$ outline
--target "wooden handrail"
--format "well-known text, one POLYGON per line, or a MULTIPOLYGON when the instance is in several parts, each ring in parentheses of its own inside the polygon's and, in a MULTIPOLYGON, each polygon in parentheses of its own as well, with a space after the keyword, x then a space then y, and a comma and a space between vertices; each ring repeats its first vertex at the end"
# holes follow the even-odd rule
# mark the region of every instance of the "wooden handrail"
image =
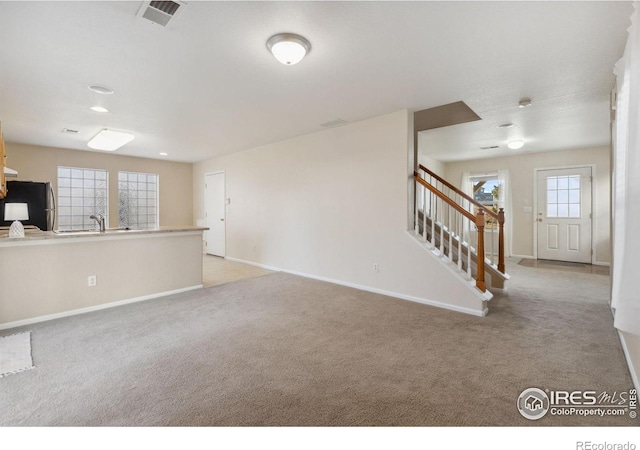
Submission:
POLYGON ((504 209, 500 208, 498 213, 499 217, 498 223, 499 223, 498 249, 498 263, 497 267, 500 272, 504 274, 506 269, 505 266, 505 253, 504 230, 505 217, 504 209))
POLYGON ((420 163, 419 168, 424 171, 447 187, 455 192, 476 206, 484 209, 486 213, 495 219, 499 221, 499 215, 493 211, 486 209, 486 205, 484 205, 474 199, 470 196, 459 189, 421 164, 420 163))
MULTIPOLYGON (((505 217, 504 208, 499 208, 498 214, 491 210, 460 190, 450 183, 442 178, 420 163, 419 168, 465 199, 479 208, 479 211, 482 211, 498 221, 498 261, 497 268, 501 273, 505 273, 505 254, 504 231, 505 217)), ((414 175, 419 179, 419 182, 425 186, 429 183, 424 180, 420 175, 420 174, 414 171, 414 175), (420 180, 425 181, 425 183, 420 182, 420 180)), ((428 185, 427 188, 433 192, 441 192, 436 188, 432 189, 428 185)), ((451 204, 448 200, 447 204, 451 204)), ((469 218, 466 214, 465 217, 469 218)), ((442 193, 442 195, 447 195, 442 193)))
POLYGON ((478 230, 478 239, 476 251, 477 255, 476 262, 477 266, 476 283, 476 287, 486 293, 485 270, 485 264, 484 260, 485 256, 484 245, 484 229, 485 225, 484 206, 481 204, 476 215, 475 215, 463 208, 458 203, 423 179, 417 171, 414 171, 414 177, 417 182, 433 193, 458 212, 475 224, 478 230))
POLYGON ((476 262, 477 266, 476 287, 483 292, 486 292, 485 274, 485 262, 484 239, 484 235, 485 219, 482 207, 478 212, 475 218, 475 223, 478 231, 477 254, 476 262))
POLYGON ((486 214, 497 220, 498 226, 498 257, 497 270, 504 274, 505 272, 505 246, 504 233, 505 215, 504 208, 499 208, 498 214, 490 210, 466 194, 422 165, 419 165, 420 169, 432 176, 450 189, 469 201, 477 207, 476 214, 474 214, 463 207, 458 202, 424 179, 418 171, 414 171, 414 177, 417 182, 460 214, 472 222, 477 227, 477 246, 476 251, 477 255, 476 264, 477 271, 476 276, 476 287, 486 293, 485 268, 485 239, 484 235, 486 214))
MULTIPOLYGON (((471 221, 475 223, 476 219, 476 216, 459 205, 453 200, 436 188, 434 187, 423 179, 418 172, 414 171, 414 176, 417 181, 422 185, 444 201, 453 208, 464 216, 471 221)), ((481 207, 484 208, 484 206, 481 207)))

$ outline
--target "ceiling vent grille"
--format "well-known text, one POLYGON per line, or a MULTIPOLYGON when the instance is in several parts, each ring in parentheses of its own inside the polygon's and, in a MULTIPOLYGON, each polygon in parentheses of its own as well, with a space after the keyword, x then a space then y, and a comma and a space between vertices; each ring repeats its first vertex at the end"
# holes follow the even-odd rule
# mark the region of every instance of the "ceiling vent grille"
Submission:
POLYGON ((344 120, 339 118, 334 120, 321 124, 321 126, 326 127, 334 127, 343 125, 347 123, 348 122, 344 120))
POLYGON ((164 27, 168 25, 170 21, 174 19, 183 8, 184 3, 173 1, 145 1, 139 11, 138 16, 160 25, 164 27))

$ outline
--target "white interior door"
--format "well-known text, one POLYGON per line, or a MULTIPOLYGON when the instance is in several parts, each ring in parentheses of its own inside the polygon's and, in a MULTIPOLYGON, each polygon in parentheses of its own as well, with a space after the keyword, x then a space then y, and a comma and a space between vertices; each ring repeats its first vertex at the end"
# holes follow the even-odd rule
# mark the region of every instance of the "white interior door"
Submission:
POLYGON ((205 246, 207 254, 224 257, 225 255, 225 235, 226 231, 225 222, 225 173, 205 174, 205 213, 206 225, 209 229, 205 234, 205 246))
POLYGON ((591 218, 592 208, 592 175, 590 167, 543 170, 537 172, 537 258, 543 259, 574 262, 591 263, 592 253, 592 222, 591 218))

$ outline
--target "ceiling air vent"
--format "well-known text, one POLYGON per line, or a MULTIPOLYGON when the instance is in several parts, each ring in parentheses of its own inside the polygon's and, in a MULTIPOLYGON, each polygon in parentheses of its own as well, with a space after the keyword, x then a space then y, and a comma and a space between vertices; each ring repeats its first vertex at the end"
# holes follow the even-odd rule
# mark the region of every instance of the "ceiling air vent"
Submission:
POLYGON ((142 6, 137 15, 161 26, 167 26, 171 20, 175 18, 182 9, 184 9, 184 3, 173 1, 145 1, 142 6))
POLYGON ((481 150, 483 150, 496 149, 500 147, 496 145, 495 145, 491 146, 480 147, 481 150))
POLYGON ((339 118, 334 120, 321 124, 321 126, 326 127, 334 127, 343 125, 347 123, 348 122, 344 120, 339 118))

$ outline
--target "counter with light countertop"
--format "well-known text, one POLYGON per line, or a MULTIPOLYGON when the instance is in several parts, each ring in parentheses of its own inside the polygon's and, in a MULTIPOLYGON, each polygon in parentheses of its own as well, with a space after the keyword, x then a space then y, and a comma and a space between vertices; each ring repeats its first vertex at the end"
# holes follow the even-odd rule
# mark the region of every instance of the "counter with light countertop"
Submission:
POLYGON ((113 229, 105 232, 93 231, 67 232, 27 232, 24 238, 10 238, 0 230, 0 330, 59 317, 135 302, 202 287, 202 234, 207 228, 186 226, 138 230, 113 229))

